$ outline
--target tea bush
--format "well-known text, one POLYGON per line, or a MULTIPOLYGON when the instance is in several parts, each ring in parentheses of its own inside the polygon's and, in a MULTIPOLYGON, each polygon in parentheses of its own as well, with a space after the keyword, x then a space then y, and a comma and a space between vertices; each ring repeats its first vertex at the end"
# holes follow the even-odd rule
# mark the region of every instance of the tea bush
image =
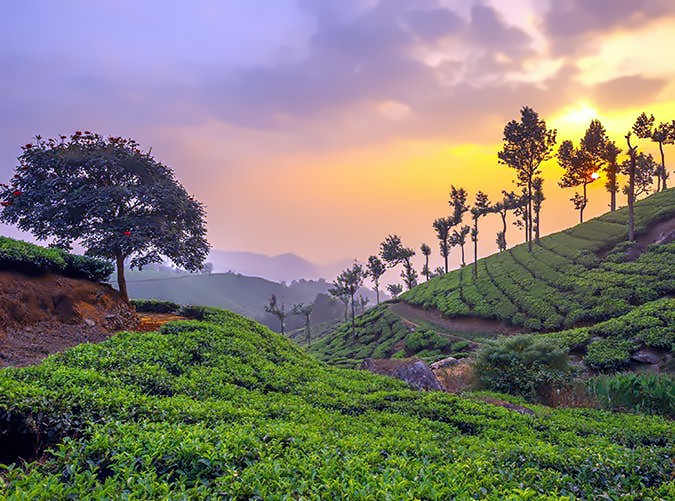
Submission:
POLYGON ((675 432, 671 422, 659 417, 626 415, 586 409, 557 410, 531 405, 532 415, 445 393, 410 391, 403 382, 360 371, 335 368, 320 363, 279 335, 254 322, 228 312, 204 308, 202 321, 184 321, 165 325, 160 333, 121 333, 101 344, 83 344, 62 354, 50 356, 39 366, 0 371, 0 438, 21 432, 50 449, 38 462, 4 466, 0 479, 1 497, 17 499, 521 499, 602 498, 667 499, 673 496, 671 459, 675 432))

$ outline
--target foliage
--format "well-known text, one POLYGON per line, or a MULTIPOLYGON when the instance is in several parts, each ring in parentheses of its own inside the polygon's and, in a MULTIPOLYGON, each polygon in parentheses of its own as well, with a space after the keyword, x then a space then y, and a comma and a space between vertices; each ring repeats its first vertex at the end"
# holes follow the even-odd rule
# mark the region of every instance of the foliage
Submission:
POLYGON ((383 262, 376 255, 372 255, 368 257, 368 262, 366 266, 367 277, 369 277, 373 282, 376 294, 376 301, 378 305, 380 303, 379 290, 379 281, 382 275, 385 273, 386 269, 383 262))
POLYGON ((415 253, 413 249, 404 247, 399 235, 388 235, 384 241, 380 245, 380 256, 390 267, 394 267, 401 263, 404 268, 401 275, 408 289, 412 289, 417 283, 417 273, 414 269, 411 260, 415 253))
POLYGON ((628 410, 641 413, 660 414, 675 419, 675 381, 672 375, 666 374, 648 374, 622 373, 613 375, 603 375, 592 378, 587 381, 590 392, 599 400, 604 408, 615 410, 628 410))
POLYGON ((439 392, 417 392, 407 389, 402 382, 360 371, 331 368, 314 360, 282 337, 253 322, 227 312, 205 312, 205 322, 186 321, 167 324, 160 333, 122 333, 101 344, 87 344, 49 358, 40 366, 0 371, 0 420, 2 431, 36 433, 51 452, 38 462, 5 467, 0 481, 3 497, 30 499, 215 499, 412 499, 619 498, 654 499, 669 498, 673 424, 659 417, 637 416, 578 409, 556 410, 531 405, 535 415, 523 415, 502 407, 439 392))
POLYGON ((1 221, 17 225, 20 229, 31 232, 40 240, 54 237, 59 247, 68 248, 74 242, 79 242, 90 256, 116 261, 121 294, 127 298, 123 272, 124 259, 131 258, 131 267, 139 267, 162 260, 163 255, 189 270, 199 270, 209 250, 205 235, 203 206, 187 193, 175 178, 172 170, 155 160, 149 152, 142 152, 134 140, 117 137, 104 137, 94 133, 78 131, 69 137, 43 140, 38 136, 35 143, 24 146, 11 186, 0 187, 0 198, 6 202, 0 214, 1 221))
POLYGON ((38 275, 48 273, 57 273, 67 277, 82 279, 98 282, 105 280, 114 270, 110 263, 94 258, 72 254, 56 248, 46 248, 29 243, 0 236, 0 270, 20 272, 32 275, 38 275))
POLYGON ((137 312, 142 313, 178 313, 182 306, 172 301, 152 299, 132 299, 130 302, 137 312))
POLYGON ((528 336, 515 336, 484 345, 477 357, 474 367, 475 372, 484 387, 491 390, 523 396, 532 400, 536 400, 543 390, 547 390, 561 385, 569 379, 570 369, 568 365, 566 352, 554 344, 528 336))
POLYGON ((273 315, 279 319, 280 325, 280 330, 282 335, 286 334, 285 333, 285 319, 293 313, 291 311, 287 311, 284 302, 278 302, 276 295, 271 295, 270 299, 268 304, 264 306, 264 311, 273 315))

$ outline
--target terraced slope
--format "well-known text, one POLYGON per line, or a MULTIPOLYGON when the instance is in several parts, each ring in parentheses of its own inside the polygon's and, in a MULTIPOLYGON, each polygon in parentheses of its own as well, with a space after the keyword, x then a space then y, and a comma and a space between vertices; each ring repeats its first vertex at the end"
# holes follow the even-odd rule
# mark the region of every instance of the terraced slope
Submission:
MULTIPOLYGON (((575 348, 584 354, 587 347, 593 352, 602 351, 606 356, 589 359, 592 368, 622 367, 639 348, 650 345, 637 338, 630 343, 614 341, 590 343, 590 337, 600 337, 593 331, 569 331, 576 327, 593 324, 629 314, 635 308, 672 295, 675 291, 675 242, 670 241, 675 235, 675 188, 647 198, 636 204, 637 243, 626 244, 625 209, 610 213, 562 232, 543 237, 530 254, 525 245, 519 245, 507 251, 479 260, 478 280, 473 279, 469 266, 421 284, 401 296, 405 311, 400 306, 387 304, 371 310, 357 319, 355 334, 349 325, 343 325, 314 344, 311 349, 320 359, 343 366, 356 366, 366 357, 418 356, 430 360, 450 355, 461 356, 476 346, 473 342, 515 332, 556 332, 565 330, 560 339, 585 332, 589 339, 575 348), (620 362, 612 364, 608 361, 619 352, 623 354, 620 362)), ((669 333, 664 331, 665 340, 659 349, 670 351, 669 333)))
POLYGON ((0 497, 23 499, 459 499, 601 498, 668 499, 675 494, 670 461, 675 434, 671 423, 662 418, 616 414, 590 410, 555 410, 536 406, 527 414, 440 392, 414 393, 400 382, 360 371, 332 368, 316 361, 290 342, 258 324, 228 312, 205 310, 203 320, 165 324, 160 333, 122 333, 101 344, 80 346, 34 367, 0 371, 0 462, 35 459, 44 444, 52 449, 37 461, 1 469, 0 497))
POLYGON ((518 245, 507 251, 479 260, 477 281, 472 278, 470 267, 457 270, 419 285, 401 296, 403 301, 426 308, 433 307, 450 317, 467 316, 498 320, 531 330, 554 330, 571 327, 583 322, 596 322, 626 313, 633 307, 675 292, 675 242, 641 248, 640 235, 649 235, 649 239, 658 240, 658 235, 675 233, 675 188, 641 200, 635 209, 638 244, 625 245, 627 211, 622 209, 541 239, 530 254, 525 245, 518 245))

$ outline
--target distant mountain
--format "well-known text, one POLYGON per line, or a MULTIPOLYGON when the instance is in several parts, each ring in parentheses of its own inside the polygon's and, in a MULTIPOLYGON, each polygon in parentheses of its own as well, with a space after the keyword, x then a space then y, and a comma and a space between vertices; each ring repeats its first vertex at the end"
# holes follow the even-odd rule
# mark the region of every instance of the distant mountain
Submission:
POLYGON ((350 265, 351 261, 347 259, 327 264, 317 264, 291 253, 287 253, 271 257, 251 252, 212 250, 206 261, 213 264, 213 271, 219 273, 232 272, 244 275, 259 277, 278 282, 288 282, 301 279, 312 280, 323 278, 329 281, 333 280, 337 274, 350 265))

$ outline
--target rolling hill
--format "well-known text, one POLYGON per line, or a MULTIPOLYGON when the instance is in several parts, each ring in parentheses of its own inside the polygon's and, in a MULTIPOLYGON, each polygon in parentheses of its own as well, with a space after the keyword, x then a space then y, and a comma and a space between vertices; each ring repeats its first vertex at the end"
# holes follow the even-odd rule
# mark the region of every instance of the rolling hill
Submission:
POLYGON ((441 392, 415 392, 400 381, 363 372, 331 367, 317 361, 295 345, 257 323, 228 312, 204 309, 201 320, 170 323, 153 333, 121 333, 104 343, 83 345, 51 357, 38 366, 0 371, 0 463, 9 464, 0 474, 0 493, 3 497, 36 500, 80 498, 189 499, 463 499, 600 498, 667 499, 673 495, 671 454, 674 436, 672 422, 660 417, 637 416, 586 409, 552 409, 534 405, 507 408, 483 402, 484 395, 461 397, 441 392))
MULTIPOLYGON (((675 293, 675 188, 653 195, 637 203, 635 210, 637 242, 625 243, 627 210, 621 209, 552 235, 543 237, 530 254, 524 244, 478 261, 478 279, 473 279, 470 265, 421 284, 400 296, 403 307, 386 303, 358 318, 356 332, 352 334, 350 326, 344 325, 314 344, 311 350, 324 360, 345 365, 355 365, 367 357, 386 357, 416 354, 431 360, 475 348, 475 341, 513 332, 562 332, 559 338, 584 337, 584 341, 569 347, 584 352, 605 353, 606 359, 590 358, 598 368, 627 364, 634 353, 644 346, 672 351, 674 322, 666 313, 658 314, 651 320, 653 331, 648 337, 616 328, 591 327, 614 318, 613 326, 632 318, 631 313, 675 293), (609 342, 615 332, 624 332, 609 342)), ((673 307, 673 301, 666 299, 653 308, 665 312, 673 307)))

